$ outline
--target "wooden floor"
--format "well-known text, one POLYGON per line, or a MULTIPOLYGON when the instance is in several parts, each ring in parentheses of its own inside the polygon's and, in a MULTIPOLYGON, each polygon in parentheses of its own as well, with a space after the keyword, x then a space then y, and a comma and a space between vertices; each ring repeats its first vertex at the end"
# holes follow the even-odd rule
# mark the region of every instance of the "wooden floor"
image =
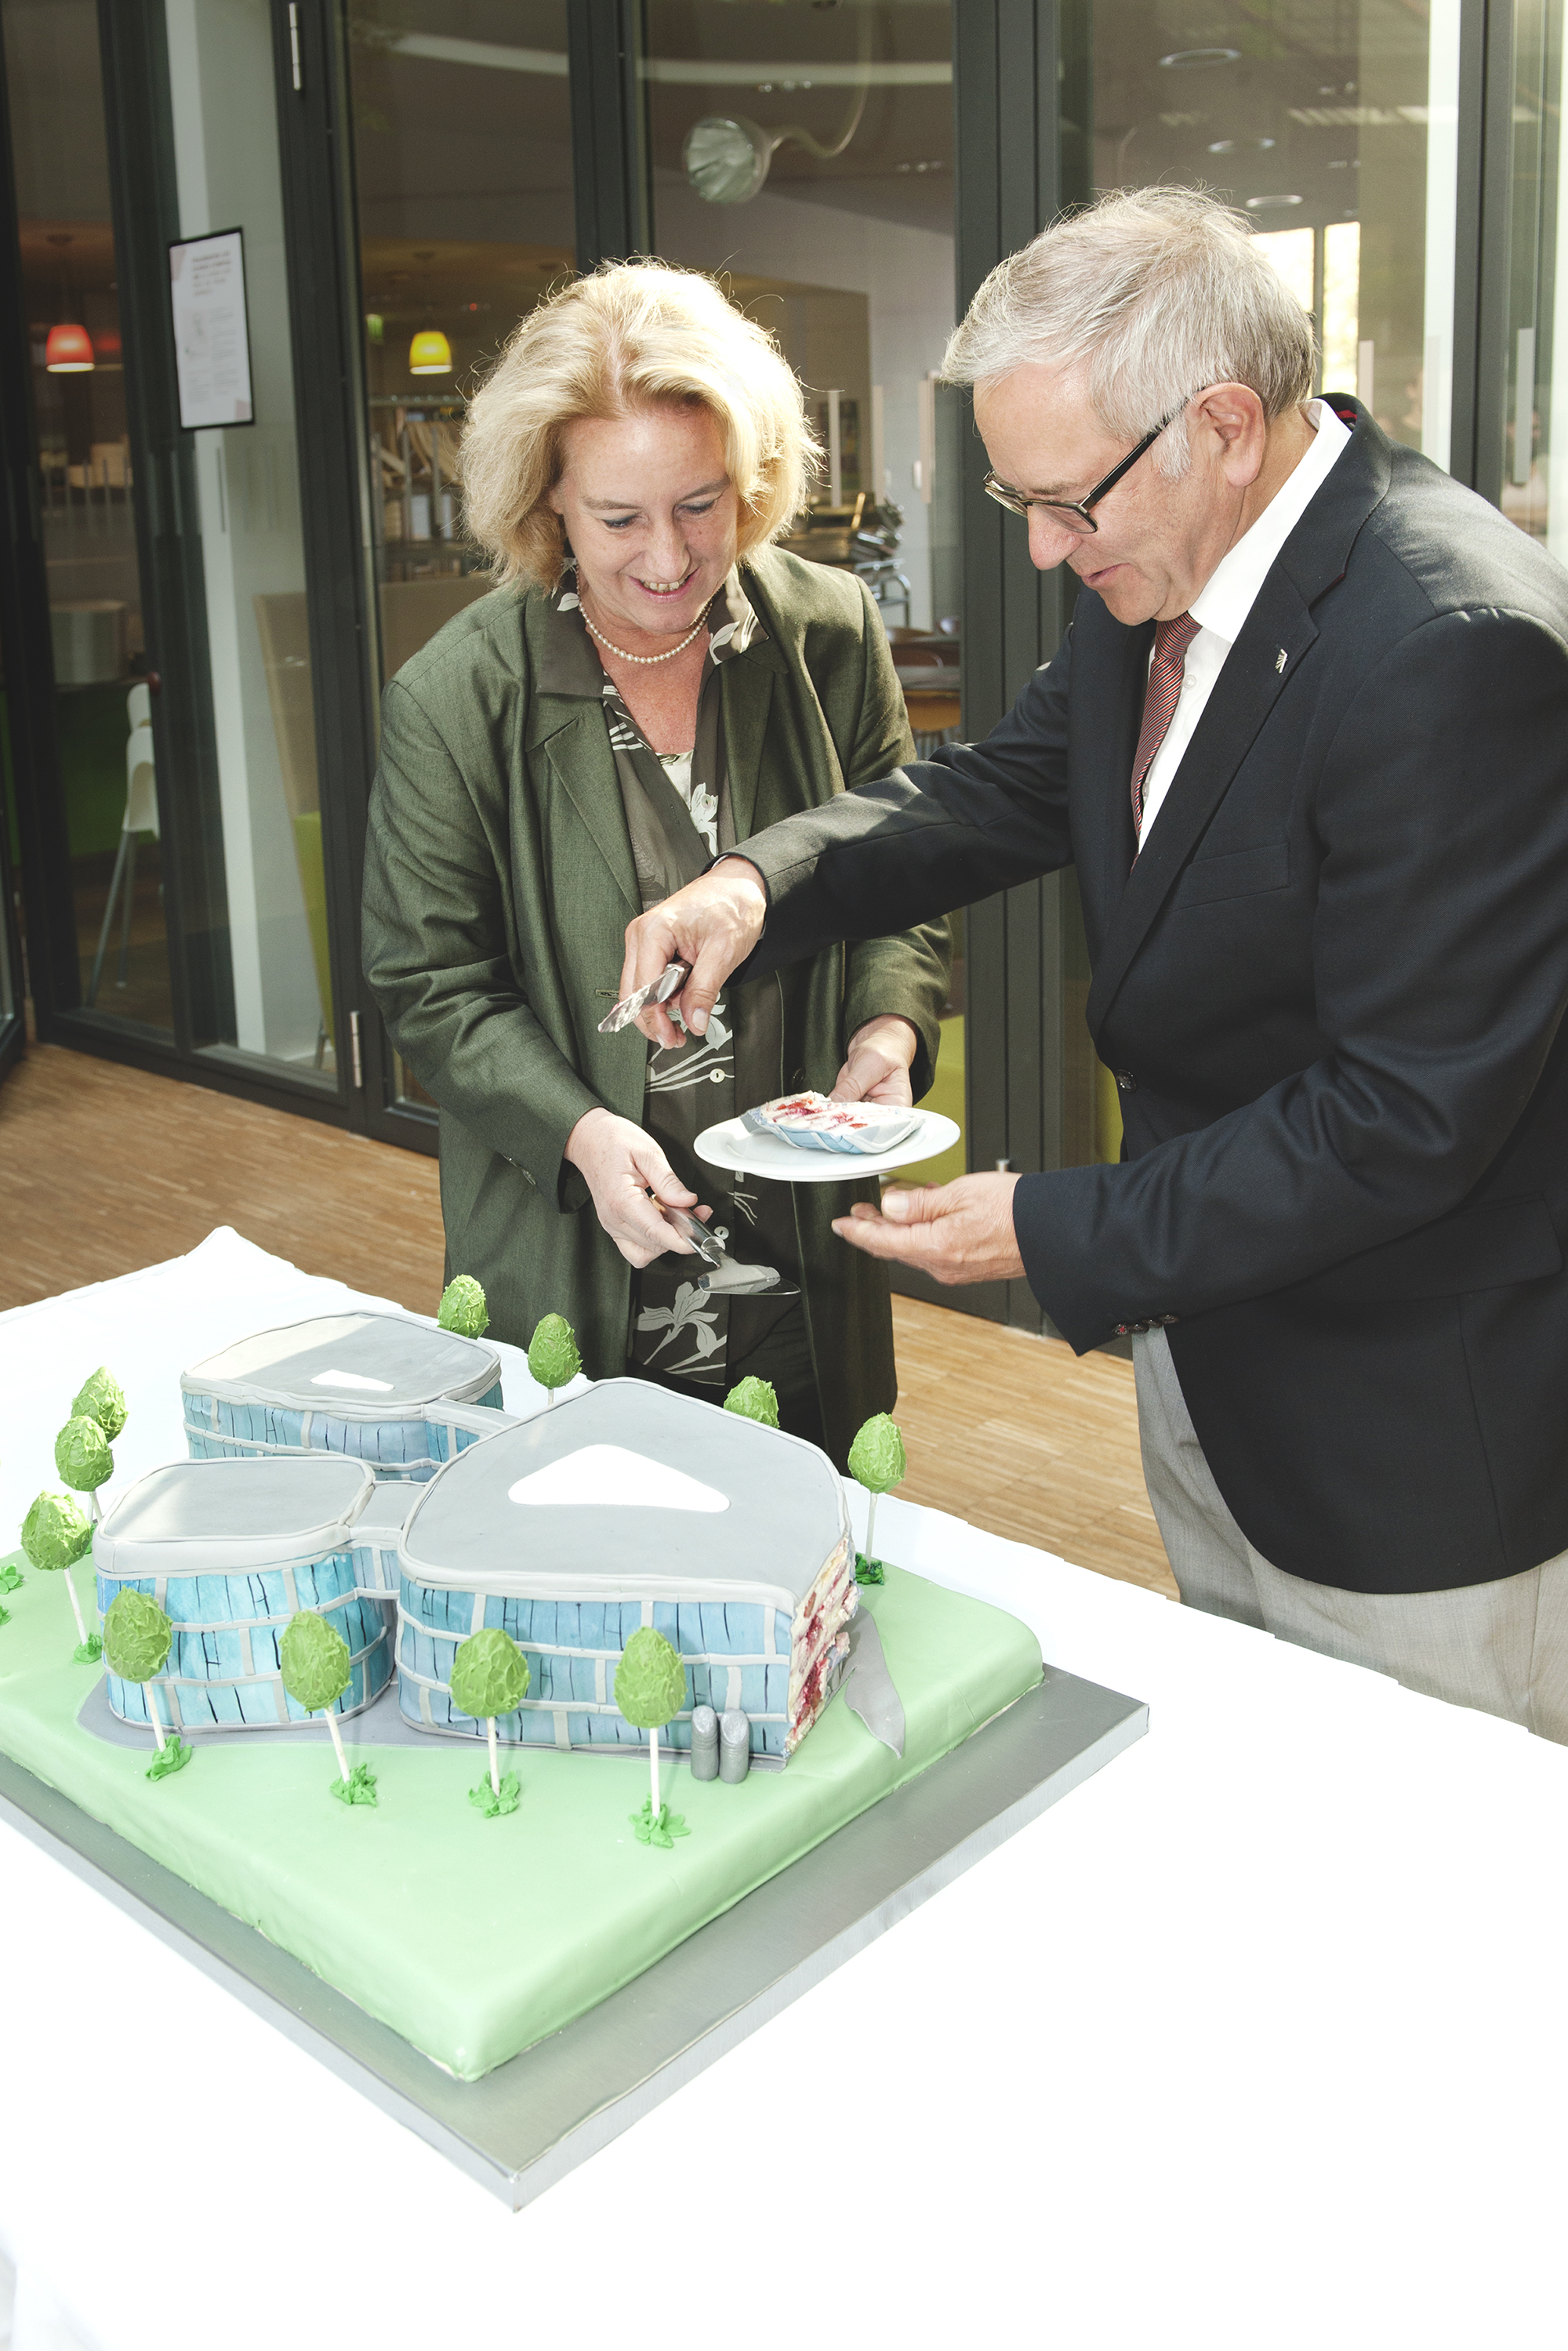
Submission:
MULTIPOLYGON (((440 1290, 444 1249, 434 1162, 286 1113, 58 1048, 33 1046, 0 1088, 0 1310, 183 1254, 223 1223, 311 1273, 335 1276, 417 1311, 434 1313, 440 1290)), ((914 1301, 894 1299, 901 1420, 910 1460, 904 1497, 945 1510, 990 1531, 1057 1552, 1078 1563, 1176 1596, 1141 1479, 1131 1364, 1104 1354, 1076 1360, 1067 1347, 914 1301)))

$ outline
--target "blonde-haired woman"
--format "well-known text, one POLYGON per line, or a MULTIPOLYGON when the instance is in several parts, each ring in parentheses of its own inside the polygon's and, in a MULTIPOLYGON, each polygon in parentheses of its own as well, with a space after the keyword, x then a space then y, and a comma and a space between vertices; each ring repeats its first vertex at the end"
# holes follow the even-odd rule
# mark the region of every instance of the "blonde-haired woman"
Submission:
POLYGON ((497 1335, 524 1343, 542 1313, 567 1314, 593 1376, 636 1372, 715 1400, 750 1373, 774 1383, 785 1426, 822 1440, 841 1462, 859 1421, 894 1402, 891 1317, 883 1269, 835 1241, 830 1225, 868 1185, 782 1186, 706 1168, 691 1148, 701 1129, 791 1087, 906 1102, 930 1085, 949 964, 946 924, 844 949, 726 994, 704 1039, 653 1052, 636 1029, 601 1037, 596 1025, 613 997, 626 925, 758 829, 895 768, 913 748, 885 634, 862 583, 770 546, 805 499, 812 455, 799 385, 769 338, 697 274, 644 263, 609 266, 559 291, 521 322, 469 411, 461 459, 469 533, 491 553, 498 590, 450 622, 388 685, 368 841, 364 904, 365 969, 400 1053, 441 1106, 441 1175, 448 1267, 484 1282, 497 1335), (661 1211, 701 1206, 739 1260, 776 1269, 780 1294, 723 1298, 696 1289, 697 1260, 661 1211))

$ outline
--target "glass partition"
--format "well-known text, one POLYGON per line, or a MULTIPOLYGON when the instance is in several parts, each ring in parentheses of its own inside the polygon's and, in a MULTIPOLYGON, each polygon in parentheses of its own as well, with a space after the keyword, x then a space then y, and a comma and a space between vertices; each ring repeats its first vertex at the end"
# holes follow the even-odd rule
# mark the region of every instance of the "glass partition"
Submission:
MULTIPOLYGON (((828 462, 814 500, 784 544, 801 557, 852 569, 866 580, 888 630, 919 750, 950 738, 959 726, 959 444, 965 401, 935 380, 954 320, 953 22, 947 0, 899 0, 825 9, 808 1, 647 0, 643 74, 652 167, 654 248, 666 260, 717 273, 737 304, 772 330, 804 383, 828 462)), ((964 1123, 963 920, 932 1105, 964 1123)), ((914 1176, 937 1181, 964 1171, 963 1145, 914 1176)))
POLYGON ((1554 342, 1559 319, 1568 320, 1568 176, 1563 172, 1563 111, 1568 87, 1563 0, 1514 0, 1513 25, 1515 67, 1501 287, 1496 310, 1502 334, 1483 355, 1483 366, 1501 375, 1502 399, 1483 403, 1482 415, 1490 418, 1490 445, 1481 449, 1480 483, 1521 529, 1543 541, 1559 559, 1568 560, 1568 496, 1553 501, 1552 475, 1556 452, 1568 452, 1568 361, 1558 367, 1554 342))
POLYGON ((152 754, 136 516, 138 491, 131 455, 96 12, 91 0, 4 0, 3 21, 53 657, 53 685, 81 1001, 99 1011, 160 1031, 172 1030, 169 951, 162 903, 159 807, 152 754))
POLYGON ((181 232, 186 241, 242 229, 251 414, 193 433, 201 577, 204 583, 234 1010, 232 1033, 221 1047, 288 1066, 291 1074, 335 1087, 335 1024, 329 951, 328 904, 311 687, 293 371, 270 24, 254 0, 164 0, 181 232))
MULTIPOLYGON (((381 678, 390 677, 448 620, 490 587, 480 553, 465 539, 455 464, 469 389, 520 318, 574 266, 575 240, 565 0, 367 0, 350 13, 350 57, 371 486, 371 521, 379 604, 381 678)), ((424 1104, 430 1099, 396 1058, 395 1098, 424 1104)))

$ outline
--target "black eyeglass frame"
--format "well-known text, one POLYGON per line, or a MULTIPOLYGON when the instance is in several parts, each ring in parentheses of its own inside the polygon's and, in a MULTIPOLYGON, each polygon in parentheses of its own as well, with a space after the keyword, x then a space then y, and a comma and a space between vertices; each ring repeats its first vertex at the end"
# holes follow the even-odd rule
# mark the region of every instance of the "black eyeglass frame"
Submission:
POLYGON ((1072 525, 1084 533, 1097 533, 1098 524, 1090 510, 1124 476, 1198 393, 1187 396, 1162 420, 1108 474, 1090 490, 1080 503, 1030 498, 988 470, 982 484, 988 495, 1009 512, 1026 518, 1031 507, 1039 507, 1054 517, 1073 517, 1072 525))

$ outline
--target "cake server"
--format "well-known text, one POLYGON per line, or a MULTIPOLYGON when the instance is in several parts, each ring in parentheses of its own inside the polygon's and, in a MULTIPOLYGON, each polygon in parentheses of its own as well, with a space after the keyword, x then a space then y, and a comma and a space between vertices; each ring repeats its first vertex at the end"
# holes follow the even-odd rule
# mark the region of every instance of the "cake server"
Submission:
POLYGON ((667 965, 658 977, 615 1004, 598 1025, 600 1033, 615 1034, 632 1025, 649 1003, 664 1004, 679 992, 693 967, 688 962, 677 960, 667 965))
POLYGON ((692 1245, 705 1269, 696 1284, 701 1292, 727 1297, 767 1294, 769 1298, 791 1298, 801 1294, 796 1286, 783 1281, 776 1268, 745 1264, 730 1256, 719 1238, 703 1221, 678 1208, 661 1206, 661 1212, 667 1222, 692 1245))

